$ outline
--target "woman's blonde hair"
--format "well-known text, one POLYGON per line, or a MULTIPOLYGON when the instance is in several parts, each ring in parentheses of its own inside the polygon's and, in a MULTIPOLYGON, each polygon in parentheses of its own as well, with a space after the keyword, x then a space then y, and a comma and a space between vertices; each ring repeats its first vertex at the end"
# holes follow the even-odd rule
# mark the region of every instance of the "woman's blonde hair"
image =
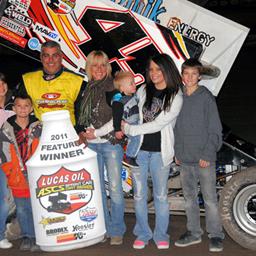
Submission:
POLYGON ((87 57, 86 64, 85 68, 88 79, 90 81, 92 80, 92 76, 91 67, 96 64, 105 64, 107 68, 107 77, 111 77, 112 76, 111 71, 112 73, 112 68, 109 62, 109 59, 106 53, 100 50, 93 50, 93 51, 89 53, 87 57))

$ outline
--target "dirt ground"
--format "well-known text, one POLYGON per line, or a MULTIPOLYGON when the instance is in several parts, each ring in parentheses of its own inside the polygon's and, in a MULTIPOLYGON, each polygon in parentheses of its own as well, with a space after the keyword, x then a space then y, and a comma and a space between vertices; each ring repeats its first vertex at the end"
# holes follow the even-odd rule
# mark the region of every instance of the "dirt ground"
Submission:
MULTIPOLYGON (((135 250, 131 247, 135 238, 132 233, 132 229, 135 222, 135 214, 126 214, 125 218, 127 226, 127 231, 125 235, 123 245, 117 246, 110 246, 108 241, 104 243, 100 243, 86 248, 62 252, 23 252, 19 250, 20 239, 13 241, 14 247, 7 250, 0 249, 0 256, 12 256, 16 255, 23 256, 27 255, 54 256, 102 256, 100 255, 109 256, 140 256, 144 255, 151 256, 196 256, 200 255, 205 256, 209 255, 230 256, 255 256, 255 251, 251 251, 242 247, 237 244, 226 235, 224 242, 224 251, 220 253, 210 253, 208 250, 208 238, 204 234, 202 243, 184 248, 179 248, 174 246, 174 242, 185 230, 185 216, 170 216, 170 225, 169 230, 171 241, 170 248, 167 250, 158 250, 152 240, 144 250, 135 250)), ((154 215, 152 214, 149 218, 153 227, 154 219, 154 215)), ((204 217, 202 217, 202 227, 204 227, 204 217)))

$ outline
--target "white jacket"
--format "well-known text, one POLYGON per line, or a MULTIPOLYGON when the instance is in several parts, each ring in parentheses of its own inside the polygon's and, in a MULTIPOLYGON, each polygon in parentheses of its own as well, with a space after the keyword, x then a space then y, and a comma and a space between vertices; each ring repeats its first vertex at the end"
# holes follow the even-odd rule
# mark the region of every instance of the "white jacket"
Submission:
POLYGON ((143 85, 138 89, 137 93, 139 100, 139 106, 140 124, 136 125, 132 125, 126 124, 124 128, 125 134, 133 136, 142 135, 140 141, 140 147, 143 141, 143 135, 157 132, 161 130, 161 148, 162 158, 164 166, 169 165, 173 161, 174 153, 174 136, 173 129, 175 125, 176 119, 182 107, 183 99, 181 89, 174 98, 169 111, 163 111, 156 117, 154 121, 146 123, 143 123, 143 116, 142 109, 146 99, 145 85, 143 85))

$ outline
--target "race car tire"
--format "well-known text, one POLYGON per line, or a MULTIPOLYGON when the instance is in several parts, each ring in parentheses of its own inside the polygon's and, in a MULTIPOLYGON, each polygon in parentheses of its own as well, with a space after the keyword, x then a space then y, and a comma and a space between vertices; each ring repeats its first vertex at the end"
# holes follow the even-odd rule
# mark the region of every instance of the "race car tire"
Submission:
POLYGON ((220 213, 223 225, 224 228, 230 237, 241 246, 252 250, 256 250, 256 183, 256 167, 250 167, 234 175, 225 185, 221 192, 219 203, 220 213))

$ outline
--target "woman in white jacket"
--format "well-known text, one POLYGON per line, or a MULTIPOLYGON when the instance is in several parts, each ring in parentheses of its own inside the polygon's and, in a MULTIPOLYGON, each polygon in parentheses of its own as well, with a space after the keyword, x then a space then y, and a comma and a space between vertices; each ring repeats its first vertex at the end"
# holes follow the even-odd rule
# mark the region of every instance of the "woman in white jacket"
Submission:
POLYGON ((169 249, 169 235, 167 234, 169 222, 169 207, 167 195, 168 191, 167 186, 171 162, 173 161, 174 152, 173 148, 174 142, 173 129, 182 105, 182 94, 180 88, 182 81, 180 75, 176 66, 172 59, 166 54, 160 54, 150 59, 146 72, 146 85, 141 86, 137 92, 139 99, 140 124, 136 125, 130 125, 125 123, 123 127, 125 134, 133 136, 137 135, 141 135, 141 139, 136 160, 139 166, 137 169, 132 169, 132 173, 134 188, 134 193, 136 220, 136 224, 133 231, 136 237, 137 237, 133 244, 133 248, 142 250, 152 237, 158 249, 169 249), (150 229, 148 222, 147 195, 148 182, 147 184, 149 172, 152 179, 156 221, 154 232, 150 229))

